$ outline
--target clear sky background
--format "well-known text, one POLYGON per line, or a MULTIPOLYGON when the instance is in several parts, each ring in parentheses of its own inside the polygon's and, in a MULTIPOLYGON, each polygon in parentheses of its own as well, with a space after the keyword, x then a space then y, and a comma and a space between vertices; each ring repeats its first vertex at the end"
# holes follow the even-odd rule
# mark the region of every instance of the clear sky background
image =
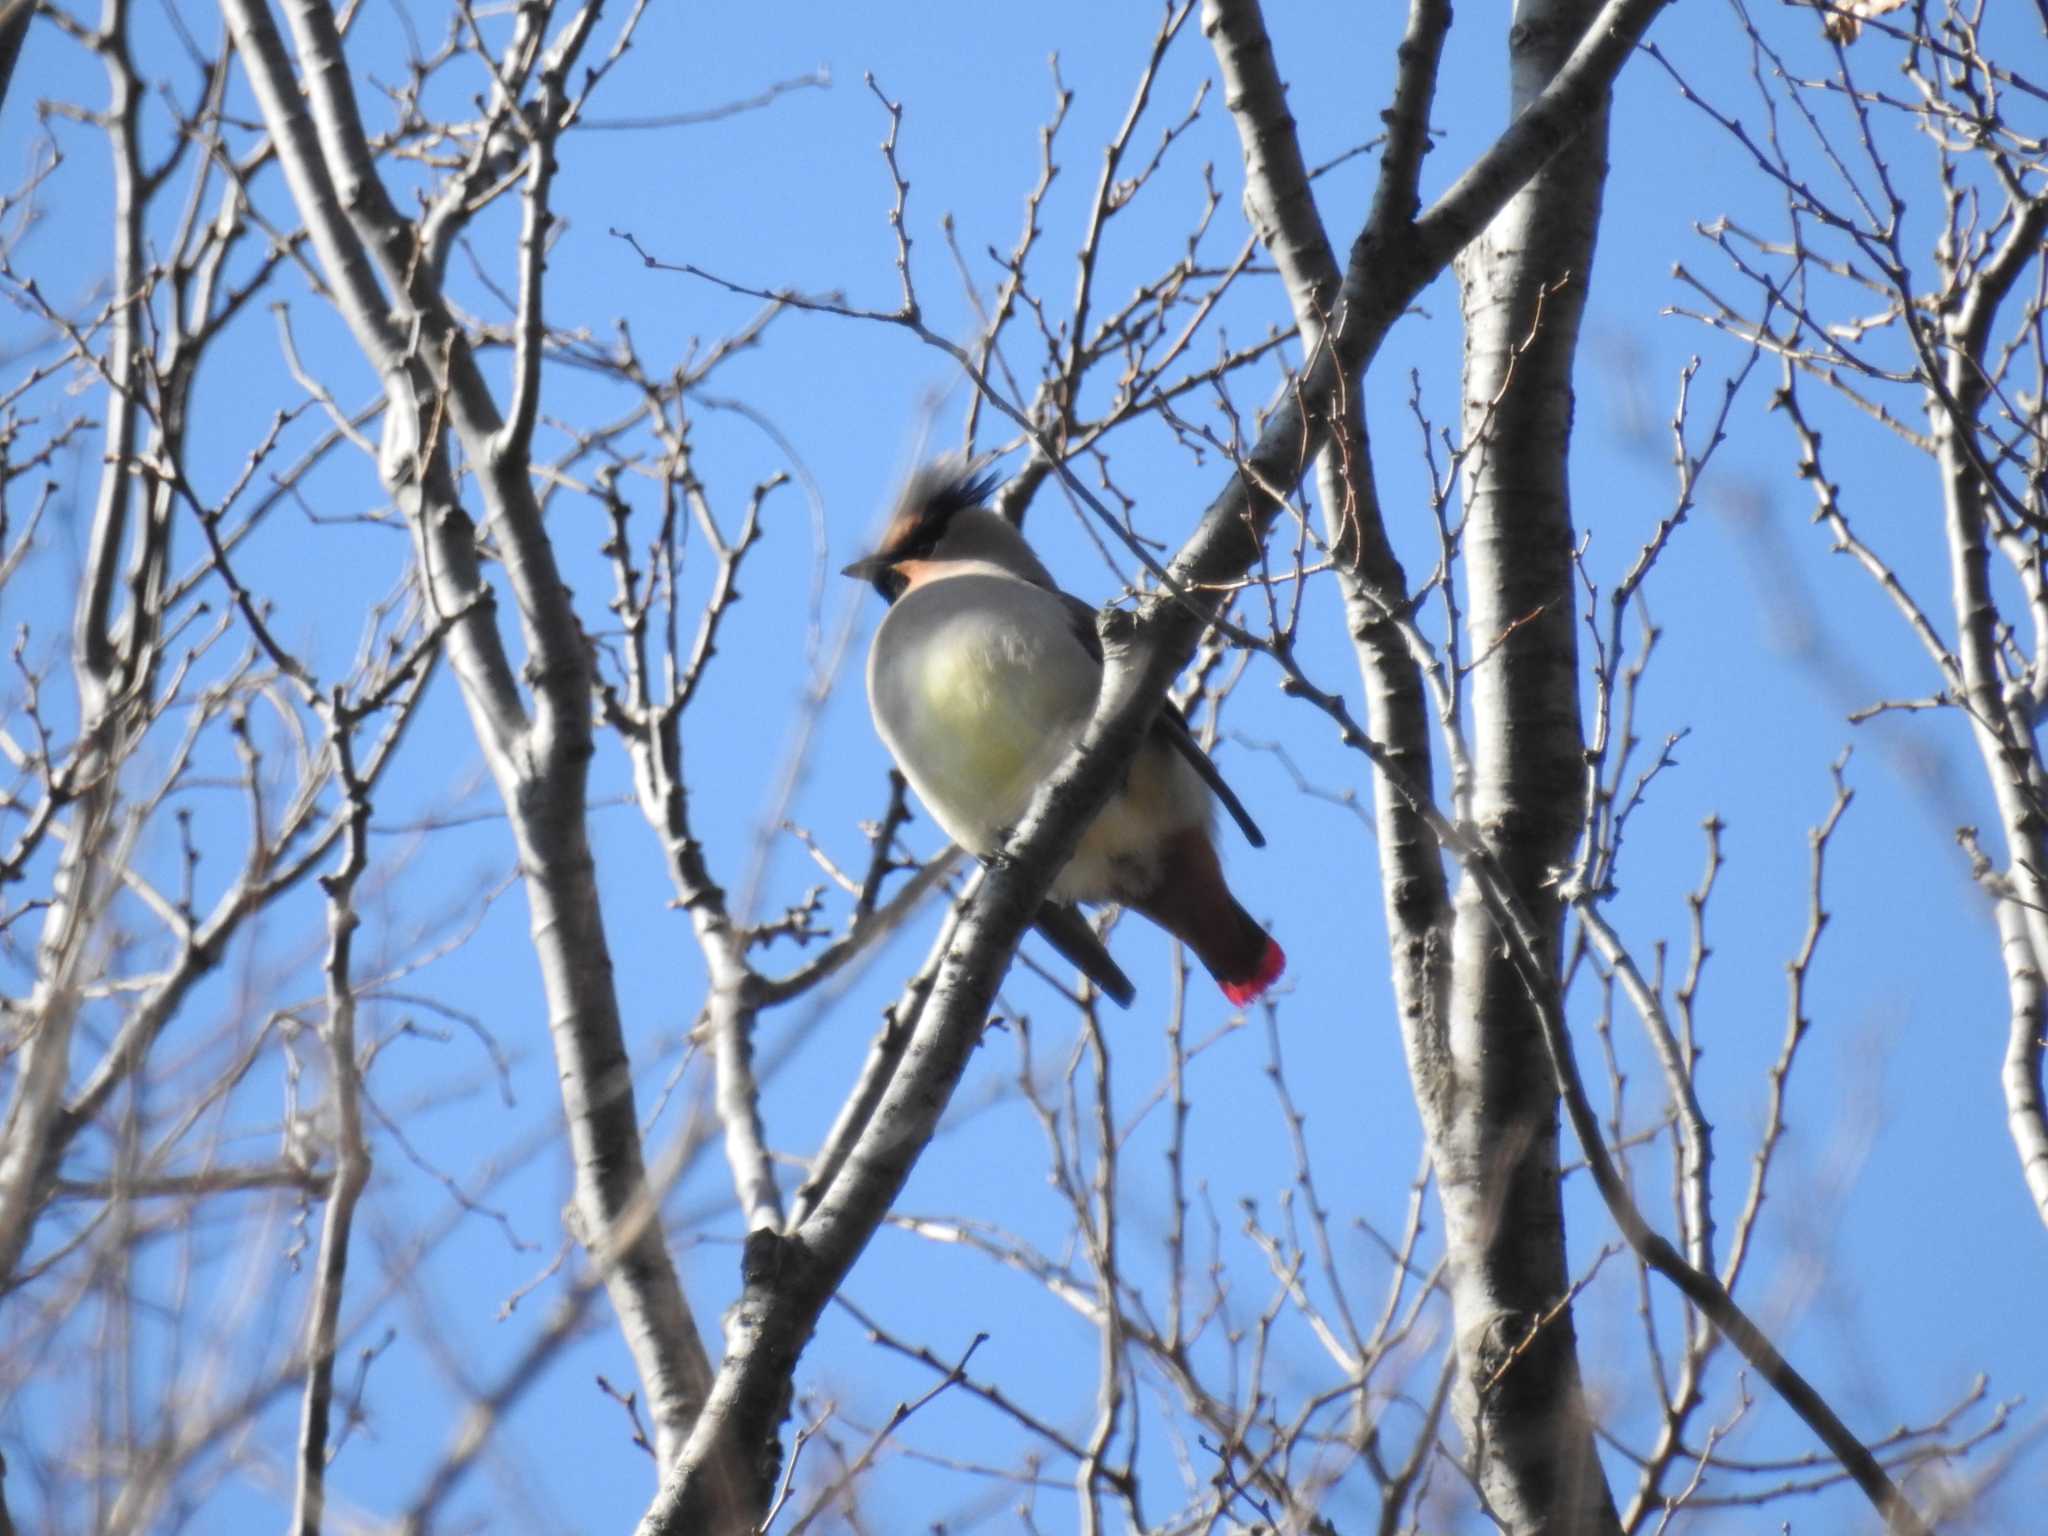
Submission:
MULTIPOLYGON (((1938 680, 1871 582, 1828 552, 1783 421, 1764 412, 1775 368, 1760 364, 1735 406, 1700 503, 1651 579, 1647 609, 1662 627, 1641 696, 1646 742, 1688 732, 1632 822, 1612 913, 1637 952, 1682 963, 1706 816, 1717 815, 1728 861, 1707 912, 1713 955, 1701 990, 1703 1103, 1717 1129, 1722 1220, 1733 1219, 1761 1121, 1810 892, 1808 831, 1827 815, 1840 755, 1855 798, 1829 851, 1831 919, 1807 985, 1812 1024, 1747 1296, 1790 1354, 1867 1438, 1942 1414, 1986 1372, 1990 1399, 2031 1397, 2048 1373, 2039 1326, 2043 1244, 2005 1129, 1998 1079, 2006 1006, 1989 914, 1953 836, 1995 822, 1962 722, 1950 713, 1852 726, 1849 711, 1938 680)), ((1156 7, 656 4, 561 160, 549 320, 602 338, 626 320, 641 356, 666 367, 752 316, 756 303, 644 266, 618 232, 746 286, 897 299, 884 113, 863 77, 902 106, 914 278, 930 324, 966 339, 974 316, 940 229, 948 217, 985 293, 1001 276, 985 254, 1013 244, 1055 91, 1048 60, 1073 94, 1032 260, 1032 283, 1056 314, 1091 195, 1102 142, 1127 110, 1156 7), (818 70, 771 106, 688 127, 603 125, 726 104, 818 70)), ((380 808, 375 943, 390 955, 439 950, 466 932, 464 914, 493 896, 474 935, 391 988, 371 1091, 385 1115, 351 1325, 360 1344, 389 1335, 331 1485, 347 1506, 400 1511, 441 1456, 465 1398, 515 1356, 561 1283, 542 1277, 562 1244, 560 1114, 512 855, 445 676, 380 808), (423 1294, 467 1299, 427 1309, 381 1277, 409 1272, 423 1294)), ((905 332, 879 324, 787 313, 733 360, 695 415, 696 470, 723 510, 778 469, 799 482, 774 497, 687 731, 692 809, 719 880, 770 913, 818 881, 791 821, 848 864, 879 813, 887 761, 867 719, 859 675, 880 604, 833 573, 864 551, 902 474, 960 438, 966 395, 955 368, 905 332)), ((1270 837, 1255 853, 1225 832, 1231 878, 1291 957, 1273 1019, 1326 1204, 1398 1232, 1420 1156, 1392 1007, 1370 824, 1353 807, 1297 792, 1289 766, 1336 796, 1369 792, 1320 719, 1254 661, 1225 718, 1218 758, 1270 837)), ((1696 353, 1699 405, 1742 366, 1743 352, 1668 308, 1689 301, 1674 262, 1739 291, 1695 226, 1722 216, 1774 232, 1778 202, 1741 152, 1641 57, 1626 71, 1581 360, 1573 472, 1587 567, 1604 592, 1671 507, 1668 420, 1681 367, 1696 353)), ((653 1486, 622 1414, 592 1383, 632 1370, 605 1313, 515 1407, 497 1452, 451 1505, 449 1529, 615 1532, 631 1528, 653 1486)), ((1048 1412, 1086 1412, 1094 1342, 1031 1282, 963 1251, 886 1231, 849 1278, 845 1294, 887 1325, 952 1360, 983 1331, 975 1368, 1048 1412)), ((680 1062, 704 970, 608 742, 594 765, 595 846, 645 1113, 680 1062)), ((17 258, 58 303, 84 304, 107 269, 105 147, 94 129, 37 119, 36 99, 101 102, 97 64, 40 23, 0 123, 0 171, 17 180, 53 140, 66 159, 17 258)), ((900 1209, 983 1219, 1025 1234, 1055 1254, 1067 1217, 1043 1178, 1043 1139, 1016 1090, 1020 1033, 991 1036, 900 1209)), ((1191 1088, 1198 1177, 1216 1206, 1229 1261, 1261 1302, 1270 1283, 1234 1230, 1240 1200, 1273 1214, 1293 1174, 1262 1013, 1202 1056, 1191 1088)), ((940 915, 930 909, 831 995, 771 1018, 766 1116, 771 1144, 800 1158, 819 1143, 879 1021, 940 915)), ((281 633, 337 667, 404 571, 399 531, 277 518, 244 571, 277 603, 281 633)), ((1412 576, 1435 561, 1411 392, 1437 428, 1456 428, 1458 296, 1447 278, 1395 330, 1368 381, 1381 491, 1412 576)), ((1399 8, 1275 3, 1267 19, 1311 164, 1333 159, 1378 130, 1399 8)), ((1114 222, 1099 272, 1106 302, 1172 261, 1201 205, 1210 166, 1221 205, 1204 250, 1222 261, 1242 240, 1238 147, 1215 89, 1152 185, 1114 222)), ((1846 417, 1826 420, 1836 475, 1865 534, 1930 605, 1946 609, 1932 465, 1846 417)), ((251 1221, 205 1266, 213 1345, 230 1357, 298 1327, 309 1276, 286 1256, 290 1207, 251 1221)), ((201 385, 195 467, 217 491, 235 475, 272 411, 300 399, 269 321, 246 324, 201 385)), ((1424 196, 1446 186, 1505 120, 1504 25, 1489 6, 1460 8, 1424 196)), ((806 1392, 876 1426, 931 1381, 830 1310, 800 1374, 806 1392)), ((1647 1398, 1636 1315, 1636 1277, 1624 1256, 1592 1279, 1578 1313, 1595 1395, 1638 1430, 1647 1398)), ((199 1013, 282 1007, 316 987, 318 899, 259 932, 209 987, 199 1013)), ((708 1327, 737 1283, 730 1182, 715 1146, 693 1166, 671 1203, 691 1299, 708 1327)), ((222 1452, 223 1482, 188 1528, 273 1529, 288 1504, 294 1397, 222 1452)), ((1119 444, 1118 478, 1148 534, 1176 546, 1224 482, 1145 428, 1119 444)), ((1112 1018, 1120 1106, 1134 1116, 1162 1072, 1167 946, 1149 929, 1122 925, 1114 949, 1142 990, 1130 1014, 1112 1018)), ((875 1530, 1010 1528, 983 1482, 897 1455, 884 1456, 875 1530)), ((1652 38, 1716 99, 1753 113, 1742 39, 1724 3, 1675 6, 1652 38)), ((52 520, 34 584, 7 591, 6 627, 31 626, 30 655, 58 657, 90 501, 52 520)), ((409 27, 430 46, 446 21, 409 0, 366 0, 350 40, 360 82, 399 80, 409 27)), ((377 381, 296 276, 284 282, 308 362, 346 406, 370 400, 377 381)), ((1048 491, 1031 534, 1065 584, 1092 601, 1127 578, 1108 569, 1078 517, 1048 491)), ((1001 1459, 1013 1430, 963 1399, 921 1413, 900 1443, 938 1454, 1001 1459)), ((1773 1511, 1708 1514, 1696 1528, 1810 1533, 1872 1529, 1862 1502, 1838 1489, 1773 1511)), ((1124 1154, 1128 1229, 1154 1264, 1166 1202, 1156 1111, 1124 1154)), ((1170 53, 1137 140, 1141 159, 1214 73, 1191 24, 1170 53)), ((610 590, 591 504, 562 497, 550 523, 587 616, 610 590)), ((452 287, 477 314, 511 281, 509 203, 479 222, 452 287)), ((1364 715, 1332 588, 1315 586, 1303 658, 1364 715)), ((1005 992, 1042 1069, 1065 1060, 1075 1025, 1020 967, 1005 992)), ((287 1074, 273 1052, 234 1098, 230 1139, 274 1145, 287 1074)), ((307 490, 308 510, 345 516, 382 504, 370 466, 340 460, 307 490)), ((1377 163, 1349 160, 1318 186, 1341 250, 1357 232, 1377 163)), ((1734 1454, 1789 1459, 1818 1449, 1761 1401, 1733 1430, 1734 1454)), ((1279 283, 1246 281, 1225 313, 1234 342, 1288 324, 1279 283)), ((1618 1237, 1582 1175, 1568 1200, 1575 1274, 1618 1237)), ((586 423, 624 397, 570 369, 555 369, 545 411, 586 423)), ((63 1383, 0 1407, 0 1447, 75 1407, 63 1383)), ((141 8, 144 65, 186 89, 192 75, 155 0, 141 8)), ((1662 1105, 1624 1011, 1615 1031, 1638 1129, 1662 1105)), ((1982 1529, 2022 1530, 2044 1479, 2028 1459, 1982 1529)), ((1769 9, 1760 19, 1805 63, 1826 65, 1811 17, 1769 9)), ((1203 980, 1190 988, 1188 1034, 1212 1032, 1228 1007, 1203 980)), ((1346 1231, 1360 1296, 1376 1299, 1383 1257, 1346 1231)), ((1597 990, 1574 994, 1573 1027, 1591 1072, 1597 990)), ((1669 1227, 1662 1152, 1640 1161, 1651 1210, 1669 1227)), ((653 1140, 671 1135, 700 1084, 700 1063, 661 1114, 653 1140)), ((1325 1370, 1304 1338, 1284 1338, 1294 1380, 1325 1370)), ((1900 174, 1927 196, 1926 153, 1905 140, 1900 174)), ((0 312, 10 351, 36 330, 18 302, 0 312)), ((1726 1421, 1736 1400, 1725 1369, 1700 1423, 1726 1421)), ((1278 384, 1277 368, 1235 387, 1248 413, 1278 384)), ((1012 331, 1010 364, 1035 378, 1029 327, 1012 331)), ((1059 1489, 1039 1504, 1041 1528, 1069 1528, 1059 1489)), ((220 23, 178 0, 204 42, 220 23)))

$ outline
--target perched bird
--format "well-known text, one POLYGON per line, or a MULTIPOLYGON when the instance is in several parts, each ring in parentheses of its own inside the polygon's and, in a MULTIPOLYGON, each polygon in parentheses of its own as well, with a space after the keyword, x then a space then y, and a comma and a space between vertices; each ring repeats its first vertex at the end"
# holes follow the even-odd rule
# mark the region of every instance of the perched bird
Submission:
MULTIPOLYGON (((866 677, 871 710, 882 741, 936 820, 962 847, 984 859, 997 853, 1035 793, 1073 748, 1094 711, 1104 664, 1092 608, 1059 590, 1018 529, 984 505, 997 480, 972 461, 949 457, 920 470, 907 485, 875 555, 846 566, 844 574, 870 581, 890 605, 874 637, 866 677)), ((1170 702, 1165 704, 1121 783, 1054 882, 1036 924, 1055 947, 1125 1007, 1135 992, 1070 903, 1111 901, 1141 913, 1189 945, 1235 1005, 1252 1002, 1282 973, 1285 954, 1228 890, 1210 831, 1219 800, 1255 847, 1265 839, 1170 702)))

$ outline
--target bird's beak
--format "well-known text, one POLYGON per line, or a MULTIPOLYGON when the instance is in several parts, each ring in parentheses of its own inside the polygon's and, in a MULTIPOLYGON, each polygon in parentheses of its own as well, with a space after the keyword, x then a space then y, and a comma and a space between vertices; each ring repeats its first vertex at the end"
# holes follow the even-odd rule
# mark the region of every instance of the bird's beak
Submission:
POLYGON ((879 576, 890 568, 893 562, 881 556, 871 556, 856 561, 843 568, 842 575, 860 580, 872 582, 879 576))

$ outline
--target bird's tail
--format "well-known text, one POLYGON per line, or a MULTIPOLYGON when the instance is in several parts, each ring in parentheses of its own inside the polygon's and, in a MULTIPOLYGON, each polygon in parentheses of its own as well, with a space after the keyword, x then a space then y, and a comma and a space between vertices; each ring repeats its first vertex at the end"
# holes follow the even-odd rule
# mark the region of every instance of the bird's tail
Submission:
POLYGON ((1052 947, 1086 976, 1119 1007, 1129 1009, 1135 997, 1135 987, 1104 947, 1085 917, 1074 907, 1047 899, 1040 907, 1034 926, 1052 947))
POLYGON ((1182 830, 1169 841, 1158 884, 1146 897, 1131 904, 1189 946, 1235 1006, 1245 1006, 1264 993, 1283 971, 1286 957, 1280 946, 1229 892, 1214 848, 1202 827, 1182 830))

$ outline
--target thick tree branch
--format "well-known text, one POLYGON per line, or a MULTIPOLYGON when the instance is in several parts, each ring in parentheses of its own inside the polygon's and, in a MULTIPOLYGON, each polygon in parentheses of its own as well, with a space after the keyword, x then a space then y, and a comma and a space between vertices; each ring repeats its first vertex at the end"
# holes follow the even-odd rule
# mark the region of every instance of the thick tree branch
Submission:
MULTIPOLYGON (((599 1264, 644 1385, 662 1461, 670 1459, 698 1413, 709 1367, 666 1246, 646 1172, 617 997, 586 824, 591 659, 543 524, 520 433, 508 435, 465 336, 448 314, 407 221, 398 216, 378 176, 356 106, 335 17, 325 0, 293 0, 286 8, 305 66, 311 126, 262 0, 222 0, 294 196, 359 342, 383 375, 390 400, 380 472, 413 528, 420 569, 439 612, 460 613, 448 637, 456 673, 518 844, 576 1171, 582 1237, 599 1264), (451 426, 477 466, 525 636, 537 708, 528 722, 477 564, 473 529, 455 497, 443 436, 451 426), (372 255, 415 342, 400 340, 369 269, 372 255)), ((586 6, 551 56, 543 102, 553 103, 597 12, 586 6)), ((538 234, 545 212, 546 172, 535 170, 528 203, 538 234)), ((559 123, 545 116, 535 128, 529 153, 548 157, 559 123)), ((538 265, 527 268, 529 305, 540 305, 538 265)))
MULTIPOLYGON (((1377 489, 1361 390, 1350 389, 1336 405, 1331 443, 1317 462, 1325 537, 1335 561, 1373 733, 1415 783, 1433 779, 1428 708, 1410 638, 1408 580, 1389 539, 1377 489)), ((1249 207, 1286 286, 1305 358, 1323 346, 1343 278, 1316 207, 1259 7, 1248 0, 1210 0, 1203 15, 1243 149, 1249 207)), ((1444 1002, 1448 893, 1440 851, 1427 825, 1389 785, 1378 783, 1374 798, 1383 898, 1393 944, 1393 978, 1408 1058, 1424 1098, 1432 1097, 1444 1002)), ((1401 69, 1388 119, 1391 134, 1368 227, 1392 235, 1411 218, 1439 57, 1449 22, 1448 7, 1431 0, 1415 0, 1400 53, 1401 69)))
MULTIPOLYGON (((1584 97, 1580 131, 1497 214, 1456 260, 1465 331, 1461 402, 1465 638, 1468 646, 1473 825, 1543 937, 1539 963, 1557 975, 1562 911, 1554 872, 1567 866, 1581 830, 1586 732, 1579 711, 1574 514, 1567 480, 1578 338, 1606 178, 1607 93, 1584 97)), ((1521 980, 1503 957, 1485 895, 1468 869, 1456 899, 1439 1098, 1423 1107, 1443 1209, 1462 1376, 1452 1400, 1489 1507, 1513 1531, 1615 1531, 1618 1520, 1580 1374, 1565 1235, 1556 1093, 1521 980)), ((1532 0, 1518 7, 1508 41, 1512 105, 1534 111, 1593 19, 1587 0, 1532 0)))

